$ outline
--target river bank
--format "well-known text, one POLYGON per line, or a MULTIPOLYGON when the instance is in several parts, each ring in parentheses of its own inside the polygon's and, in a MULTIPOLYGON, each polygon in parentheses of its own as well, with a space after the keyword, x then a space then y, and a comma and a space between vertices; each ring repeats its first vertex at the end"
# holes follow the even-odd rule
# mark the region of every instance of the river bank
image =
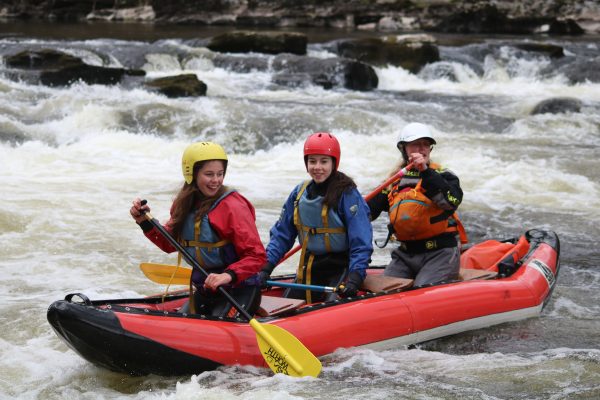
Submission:
POLYGON ((194 0, 163 1, 159 0, 98 0, 87 2, 68 0, 57 2, 49 0, 5 0, 0 3, 0 18, 11 20, 70 21, 142 21, 150 23, 168 23, 239 27, 268 28, 328 28, 393 32, 405 32, 422 31, 446 33, 523 34, 555 34, 580 35, 600 32, 600 7, 596 1, 587 0, 514 2, 498 0, 461 1, 443 0, 387 0, 353 1, 330 0, 311 2, 301 2, 281 0, 216 0, 201 2, 194 0))

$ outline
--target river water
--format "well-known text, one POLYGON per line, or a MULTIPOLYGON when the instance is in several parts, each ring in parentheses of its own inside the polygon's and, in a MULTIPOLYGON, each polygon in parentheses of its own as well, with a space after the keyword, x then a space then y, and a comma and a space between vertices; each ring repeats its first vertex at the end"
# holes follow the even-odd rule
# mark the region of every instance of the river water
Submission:
MULTIPOLYGON (((153 27, 146 25, 65 25, 3 24, 0 48, 3 55, 29 48, 52 48, 78 55, 90 63, 129 67, 127 60, 142 58, 149 78, 193 71, 208 85, 207 97, 171 99, 135 87, 74 85, 68 88, 53 88, 9 79, 4 66, 0 72, 0 319, 0 398, 43 399, 464 399, 600 399, 600 227, 600 83, 571 84, 563 73, 552 73, 554 62, 547 57, 519 52, 512 45, 532 39, 523 37, 481 37, 469 45, 470 38, 440 38, 442 62, 416 76, 398 67, 376 68, 380 84, 377 91, 360 92, 311 86, 288 88, 271 83, 271 72, 236 73, 210 65, 189 39, 210 36, 213 32, 192 27, 153 27), (165 289, 146 280, 137 265, 144 261, 175 263, 175 256, 164 255, 144 238, 127 212, 133 197, 147 198, 156 218, 166 219, 173 195, 181 183, 180 156, 191 141, 212 140, 223 144, 231 156, 226 183, 240 190, 257 208, 257 224, 264 243, 290 189, 306 176, 300 150, 304 138, 314 130, 331 130, 343 146, 340 169, 353 177, 365 195, 385 178, 400 157, 394 143, 398 131, 411 120, 432 124, 438 142, 431 156, 457 173, 465 193, 460 213, 472 240, 511 237, 535 226, 555 230, 561 239, 561 269, 553 296, 540 317, 466 333, 412 347, 383 351, 344 348, 322 359, 324 369, 319 379, 273 376, 270 370, 236 366, 187 377, 131 377, 95 367, 64 346, 46 322, 47 305, 71 292, 81 292, 93 299, 150 295, 165 289), (579 113, 529 115, 537 102, 553 97, 574 97, 583 103, 579 113), (450 70, 455 79, 439 73, 450 70)), ((556 38, 544 40, 564 46, 568 56, 589 60, 600 55, 597 38, 556 38)), ((331 58, 313 31, 308 55, 331 58)), ((376 250, 372 264, 386 264, 389 249, 376 250)), ((384 237, 384 220, 375 222, 376 237, 384 237)), ((350 36, 344 32, 320 32, 329 38, 350 36)), ((294 258, 278 270, 292 273, 294 258)))

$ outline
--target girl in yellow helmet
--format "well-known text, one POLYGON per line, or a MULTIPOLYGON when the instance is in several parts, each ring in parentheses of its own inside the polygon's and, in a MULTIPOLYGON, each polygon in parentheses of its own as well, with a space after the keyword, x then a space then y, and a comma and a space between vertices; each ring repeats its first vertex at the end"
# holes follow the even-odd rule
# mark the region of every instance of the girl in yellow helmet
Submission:
MULTIPOLYGON (((220 145, 210 142, 200 142, 192 144, 185 149, 182 159, 182 172, 185 180, 171 207, 171 218, 163 227, 179 241, 186 250, 210 274, 206 278, 199 270, 193 269, 190 285, 191 299, 188 312, 221 316, 227 316, 232 307, 216 288, 223 285, 231 288, 231 293, 238 302, 245 305, 250 315, 256 311, 260 303, 260 288, 255 281, 249 278, 259 272, 266 259, 265 249, 260 239, 255 223, 255 211, 251 203, 238 192, 223 185, 227 164, 227 155, 220 145)), ((133 202, 130 213, 149 239, 166 253, 177 251, 144 216, 142 212, 149 212, 150 208, 137 197, 133 202)))

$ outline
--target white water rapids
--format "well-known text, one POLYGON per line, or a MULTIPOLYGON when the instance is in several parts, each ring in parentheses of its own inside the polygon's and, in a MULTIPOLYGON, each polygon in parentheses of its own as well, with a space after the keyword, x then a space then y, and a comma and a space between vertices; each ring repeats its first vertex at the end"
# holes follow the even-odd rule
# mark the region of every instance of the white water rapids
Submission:
MULTIPOLYGON (((192 71, 208 85, 207 97, 171 99, 142 89, 79 84, 64 88, 50 88, 0 76, 0 324, 0 398, 43 399, 384 399, 587 399, 600 397, 600 257, 598 249, 600 206, 600 83, 571 84, 563 75, 544 76, 541 72, 551 61, 541 56, 523 60, 507 46, 483 59, 481 76, 465 65, 449 61, 457 80, 411 74, 398 67, 376 68, 380 83, 377 91, 361 92, 316 87, 286 88, 272 84, 270 72, 237 73, 213 67, 200 57, 182 61, 174 54, 158 53, 147 56, 144 68, 152 78, 192 71), (133 197, 148 198, 154 217, 165 220, 174 194, 181 184, 180 157, 185 146, 196 140, 220 141, 231 155, 226 183, 242 192, 256 207, 258 228, 264 243, 292 186, 306 178, 301 153, 302 142, 311 131, 330 130, 339 138, 342 148, 341 170, 353 177, 365 195, 386 177, 400 157, 394 142, 399 129, 412 120, 432 124, 438 144, 431 157, 458 173, 465 195, 459 210, 472 240, 511 237, 531 228, 541 227, 555 230, 561 240, 561 269, 553 296, 540 318, 470 332, 407 349, 380 352, 345 348, 323 359, 324 371, 318 379, 294 379, 251 367, 226 367, 196 376, 164 377, 132 377, 96 368, 65 346, 46 322, 46 306, 70 293, 81 292, 93 299, 150 295, 164 289, 146 280, 138 267, 140 262, 176 262, 149 243, 127 213, 133 197), (579 113, 529 115, 539 101, 553 97, 574 97, 583 103, 579 113)), ((104 39, 96 41, 3 38, 0 46, 20 50, 32 44, 63 50, 87 47, 136 51, 147 45, 139 41, 104 39)), ((375 251, 372 264, 386 264, 389 248, 375 251)), ((575 43, 598 55, 597 41, 575 43)), ((384 216, 375 225, 377 239, 385 235, 384 216)), ((313 56, 330 57, 322 48, 308 48, 313 56)), ((292 272, 295 257, 276 271, 292 272)), ((189 45, 172 38, 170 45, 189 50, 189 45)), ((562 38, 558 43, 567 47, 576 44, 562 38)))

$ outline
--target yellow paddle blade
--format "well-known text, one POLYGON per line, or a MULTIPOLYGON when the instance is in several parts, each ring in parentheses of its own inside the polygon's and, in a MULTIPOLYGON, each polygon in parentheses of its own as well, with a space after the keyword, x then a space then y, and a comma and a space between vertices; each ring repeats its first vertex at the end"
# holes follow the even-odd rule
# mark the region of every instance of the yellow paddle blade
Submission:
POLYGON ((296 377, 309 376, 318 377, 322 367, 320 361, 294 336, 279 326, 267 324, 260 324, 255 318, 249 321, 257 334, 257 340, 259 348, 265 360, 273 372, 280 373, 296 377))
MULTIPOLYGON (((275 325, 261 324, 255 318, 248 321, 257 334, 257 342, 262 355, 269 366, 274 372, 296 377, 309 376, 317 377, 321 370, 321 363, 296 337, 282 328, 275 325)), ((175 284, 188 285, 191 277, 191 269, 179 266, 151 263, 141 263, 140 268, 145 275, 154 282, 162 284, 175 284)))
POLYGON ((151 263, 141 263, 140 268, 147 277, 154 282, 162 284, 183 285, 189 285, 192 270, 188 268, 180 266, 151 263))

